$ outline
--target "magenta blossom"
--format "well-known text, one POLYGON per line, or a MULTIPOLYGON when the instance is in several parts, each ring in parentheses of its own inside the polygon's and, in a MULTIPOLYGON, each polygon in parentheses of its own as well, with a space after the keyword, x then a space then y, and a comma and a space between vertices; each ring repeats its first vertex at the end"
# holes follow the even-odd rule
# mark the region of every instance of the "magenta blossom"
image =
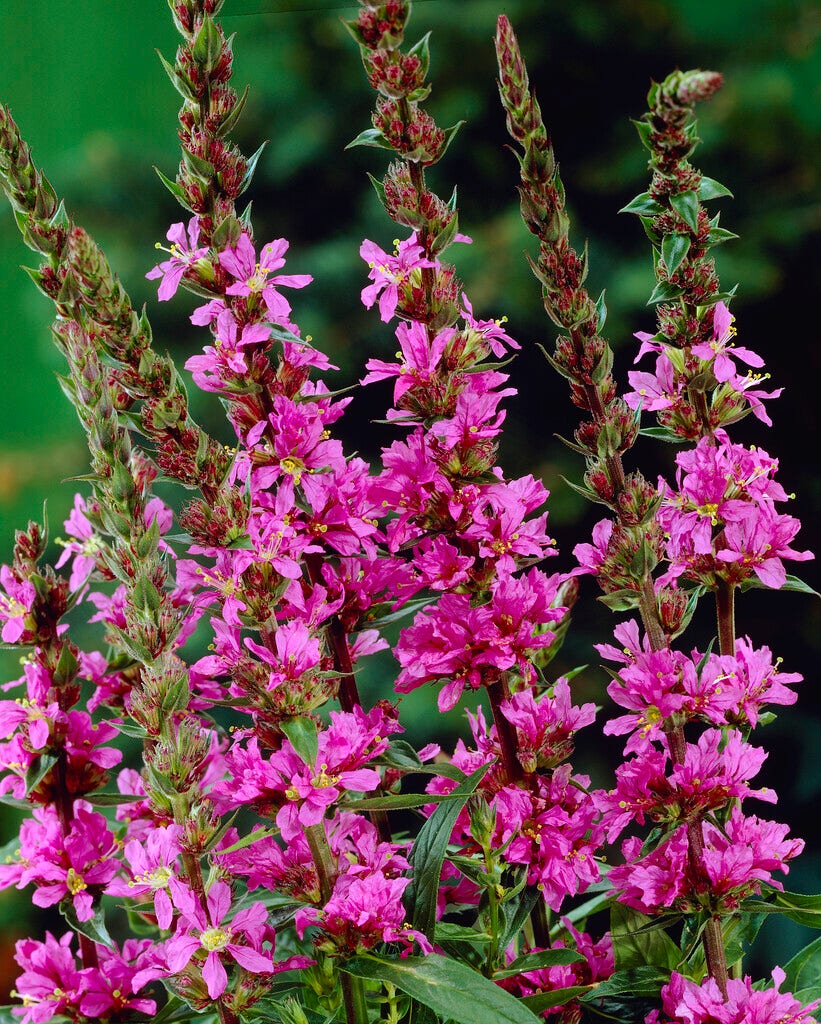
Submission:
POLYGON ((749 366, 760 367, 764 365, 764 361, 755 353, 745 348, 735 346, 731 340, 737 333, 733 324, 734 318, 725 303, 720 301, 713 308, 713 340, 693 346, 692 350, 693 354, 704 360, 713 360, 713 372, 719 383, 731 380, 737 372, 733 357, 737 358, 749 366))
POLYGON ((730 978, 727 984, 727 996, 723 995, 716 981, 710 977, 704 979, 700 984, 675 972, 666 986, 661 990, 662 1011, 654 1010, 646 1017, 646 1024, 816 1024, 816 1018, 809 1015, 820 1006, 818 999, 804 1007, 792 994, 779 992, 786 976, 782 968, 777 967, 772 970, 773 987, 755 991, 749 977, 742 979, 730 978))
POLYGON ((267 910, 261 901, 239 912, 226 922, 232 904, 231 890, 225 882, 215 881, 209 890, 206 899, 207 914, 192 891, 182 883, 173 881, 174 902, 181 912, 176 933, 164 946, 169 969, 176 974, 182 971, 195 956, 211 999, 218 999, 226 989, 228 980, 222 957, 226 953, 244 969, 253 973, 273 973, 274 969, 271 954, 261 950, 262 941, 267 937, 267 910))
POLYGON ((125 846, 124 852, 131 869, 132 878, 128 880, 114 879, 106 889, 109 894, 138 900, 142 897, 153 897, 154 907, 159 927, 164 930, 169 929, 174 914, 169 892, 170 881, 177 876, 182 829, 176 825, 153 829, 139 839, 130 840, 125 846))
POLYGON ((285 265, 284 254, 290 245, 283 237, 263 245, 258 262, 254 247, 247 233, 243 231, 235 247, 229 247, 219 254, 220 264, 235 278, 235 282, 226 289, 226 295, 250 297, 259 295, 263 301, 271 321, 298 334, 298 328, 288 320, 292 307, 277 289, 281 287, 303 288, 312 281, 311 275, 274 275, 276 271, 285 265))
POLYGON ((83 979, 69 946, 75 934, 69 930, 58 940, 48 931, 43 943, 30 938, 16 942, 15 959, 24 972, 15 980, 15 987, 11 994, 12 998, 22 1000, 23 1005, 12 1007, 12 1013, 21 1019, 21 1024, 44 1024, 56 1015, 77 1010, 83 979))
POLYGON ((361 876, 345 873, 337 879, 332 896, 322 910, 312 907, 298 911, 295 920, 297 932, 301 939, 308 925, 318 924, 340 949, 348 953, 370 948, 379 942, 402 942, 409 946, 416 942, 424 953, 432 952, 432 946, 424 934, 407 926, 405 909, 401 897, 411 880, 407 878, 389 878, 378 871, 361 876))
MULTIPOLYGON (((187 230, 182 222, 174 223, 165 236, 172 244, 170 249, 164 250, 170 253, 170 258, 156 266, 145 275, 150 280, 162 278, 158 292, 159 301, 168 301, 175 295, 184 273, 199 260, 203 259, 208 253, 208 247, 198 247, 199 235, 199 219, 195 216, 190 219, 187 230)), ((158 250, 165 248, 157 243, 158 250)))
POLYGON ((420 269, 435 269, 439 264, 426 258, 415 232, 407 239, 402 241, 396 240, 393 254, 389 255, 373 242, 365 239, 360 248, 360 256, 369 264, 369 277, 373 283, 362 290, 361 299, 366 308, 370 308, 378 298, 381 320, 386 323, 391 320, 401 300, 400 288, 406 288, 414 279, 414 273, 421 283, 420 269))
POLYGON ((36 597, 34 585, 29 580, 21 580, 8 566, 4 565, 0 567, 0 581, 6 593, 0 592, 0 622, 4 622, 0 636, 4 643, 12 644, 18 642, 27 628, 26 621, 32 610, 36 597))

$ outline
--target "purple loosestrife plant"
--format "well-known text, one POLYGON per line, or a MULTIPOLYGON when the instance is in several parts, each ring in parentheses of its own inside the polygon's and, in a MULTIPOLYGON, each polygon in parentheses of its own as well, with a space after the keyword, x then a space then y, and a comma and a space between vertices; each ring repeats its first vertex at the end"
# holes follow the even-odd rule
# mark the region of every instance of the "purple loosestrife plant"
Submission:
POLYGON ((768 423, 758 354, 734 345, 733 320, 707 251, 730 236, 701 205, 727 191, 691 167, 692 105, 719 87, 718 75, 678 72, 653 89, 640 135, 651 154, 652 188, 632 203, 654 245, 658 331, 637 334, 656 371, 634 370, 620 398, 603 329, 606 308, 585 292, 586 260, 570 247, 562 183, 510 24, 499 19, 500 88, 511 132, 522 148, 522 210, 541 247, 532 265, 560 337, 551 360, 586 416, 572 445, 587 459, 583 492, 611 511, 568 565, 547 533, 546 488, 533 474, 509 479, 497 459, 512 375, 501 371, 521 344, 474 308, 445 253, 471 240, 459 231, 457 204, 433 193, 425 176, 457 136, 427 113, 428 37, 403 49, 410 2, 364 0, 350 30, 377 98, 372 124, 353 141, 391 154, 384 178, 371 180, 401 239, 353 241, 365 263, 361 298, 396 335, 397 360, 363 359, 361 384, 394 388, 386 422, 402 431, 375 466, 347 451, 341 418, 355 397, 338 398, 320 376, 335 368, 299 325, 299 291, 312 283, 285 239, 257 239, 245 194, 261 150, 247 159, 229 139, 246 101, 232 90, 233 45, 218 20, 223 0, 170 0, 181 43, 166 72, 183 99, 178 125, 183 154, 175 180, 159 175, 185 211, 148 276, 165 302, 184 289, 202 300, 190 320, 203 330, 202 350, 185 361, 195 386, 220 398, 237 442, 223 448, 192 420, 182 374, 154 350, 147 313, 137 314, 95 242, 64 211, 5 108, 0 108, 0 178, 26 242, 44 261, 31 277, 55 307, 54 337, 68 365, 61 383, 85 430, 90 454, 89 493, 76 497, 56 567, 45 566, 46 525, 28 524, 0 572, 2 642, 24 651, 23 673, 0 704, 0 798, 30 811, 0 870, 0 888, 22 888, 62 926, 17 944, 18 975, 10 1015, 23 1023, 172 1021, 516 1024, 611 1019, 654 1022, 811 1022, 818 992, 791 992, 817 945, 754 986, 740 960, 764 913, 812 919, 820 899, 784 892, 780 878, 804 844, 784 825, 747 813, 745 800, 774 801, 775 794, 754 781, 768 752, 749 738, 774 704, 793 704, 798 676, 734 629, 735 593, 753 586, 802 589, 783 563, 802 559, 774 457, 730 439, 727 429, 749 412, 768 423), (596 649, 612 666, 612 712, 574 701, 571 677, 550 674, 584 575, 593 574, 613 610, 638 612, 596 649), (404 738, 402 695, 423 687, 441 712, 484 694, 488 708, 468 711, 471 739, 444 751, 435 738, 418 752, 404 738), (610 790, 598 790, 570 762, 581 727, 627 737, 610 790), (659 414, 650 435, 681 444, 674 479, 653 484, 621 462, 639 435, 642 411, 659 414), (356 674, 372 654, 387 649, 397 620, 396 671, 371 707, 361 700, 356 674), (716 598, 718 650, 680 650, 675 643, 708 591, 716 598), (100 650, 80 650, 65 616, 79 608, 99 627, 100 650), (159 474, 190 491, 176 515, 153 491, 159 474), (126 742, 139 745, 139 766, 122 766, 126 742))

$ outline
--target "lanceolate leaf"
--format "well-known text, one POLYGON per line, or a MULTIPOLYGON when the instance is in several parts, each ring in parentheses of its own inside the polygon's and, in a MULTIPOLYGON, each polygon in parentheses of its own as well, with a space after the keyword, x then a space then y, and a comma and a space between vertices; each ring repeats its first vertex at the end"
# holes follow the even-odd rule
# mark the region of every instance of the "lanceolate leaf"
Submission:
POLYGON ((70 898, 65 898, 59 903, 58 908, 68 925, 75 931, 81 933, 95 942, 112 948, 114 943, 107 929, 102 910, 99 906, 90 920, 79 921, 73 902, 70 898))
POLYGON ((558 947, 525 955, 512 962, 507 969, 495 972, 494 977, 498 979, 509 977, 528 971, 532 971, 559 965, 563 966, 578 962, 584 962, 584 956, 576 951, 567 948, 558 947))
POLYGON ((470 795, 474 792, 490 766, 483 765, 473 773, 452 792, 458 798, 440 805, 422 827, 413 846, 410 856, 413 873, 412 881, 405 894, 405 904, 410 910, 413 926, 427 936, 432 941, 434 937, 439 880, 447 846, 457 817, 470 795))
POLYGON ((442 1018, 462 1024, 535 1024, 539 1019, 524 1003, 470 968, 454 960, 434 954, 428 956, 386 961, 369 955, 360 956, 340 964, 340 969, 355 976, 389 983, 400 989, 422 1004, 429 1007, 442 1018))
POLYGON ((662 242, 662 257, 666 266, 668 275, 673 275, 686 257, 691 245, 691 236, 675 232, 665 236, 662 242))
POLYGON ((691 191, 670 196, 670 201, 671 205, 676 212, 694 232, 698 230, 698 198, 696 193, 691 191))
POLYGON ((316 722, 312 719, 304 716, 299 716, 282 721, 281 727, 296 752, 306 765, 313 767, 316 763, 318 752, 318 738, 316 722))
POLYGON ((796 991, 821 984, 821 935, 798 952, 784 967, 786 978, 784 984, 785 991, 796 991))

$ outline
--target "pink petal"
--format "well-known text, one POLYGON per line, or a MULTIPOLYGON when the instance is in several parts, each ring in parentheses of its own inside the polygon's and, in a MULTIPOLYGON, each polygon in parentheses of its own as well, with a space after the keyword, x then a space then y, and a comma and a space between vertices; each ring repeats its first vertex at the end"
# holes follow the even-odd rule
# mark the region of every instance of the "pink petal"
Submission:
POLYGON ((228 944, 227 949, 238 963, 245 969, 254 973, 266 973, 272 971, 272 963, 271 959, 256 951, 249 947, 232 944, 228 944))
POLYGON ((227 985, 227 974, 223 966, 217 953, 213 951, 208 953, 208 955, 202 969, 202 976, 206 984, 209 996, 213 999, 216 999, 224 992, 227 985))

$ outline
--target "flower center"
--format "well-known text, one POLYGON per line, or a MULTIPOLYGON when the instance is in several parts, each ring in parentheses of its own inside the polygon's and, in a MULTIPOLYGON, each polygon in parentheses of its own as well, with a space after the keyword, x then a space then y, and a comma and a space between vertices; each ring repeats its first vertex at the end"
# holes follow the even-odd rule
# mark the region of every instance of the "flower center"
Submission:
POLYGON ((136 881, 148 885, 154 890, 167 887, 170 878, 173 877, 174 872, 167 866, 159 865, 154 868, 150 871, 136 877, 136 881))
POLYGON ((263 268, 257 263, 253 274, 245 282, 250 291, 257 293, 263 291, 267 284, 267 280, 269 272, 267 269, 263 268))
POLYGON ((302 475, 305 471, 306 467, 303 461, 297 457, 293 456, 284 457, 280 462, 280 468, 287 474, 293 476, 295 485, 300 485, 302 475))
POLYGON ((231 938, 231 931, 221 928, 211 928, 201 933, 200 938, 201 946, 209 952, 222 950, 229 942, 231 938))
POLYGON ((81 875, 76 872, 73 868, 70 868, 66 875, 66 886, 71 894, 75 895, 87 889, 87 885, 81 875))
POLYGON ((320 773, 311 780, 311 785, 315 788, 328 788, 337 784, 339 780, 339 776, 327 775, 327 764, 320 765, 320 773))

